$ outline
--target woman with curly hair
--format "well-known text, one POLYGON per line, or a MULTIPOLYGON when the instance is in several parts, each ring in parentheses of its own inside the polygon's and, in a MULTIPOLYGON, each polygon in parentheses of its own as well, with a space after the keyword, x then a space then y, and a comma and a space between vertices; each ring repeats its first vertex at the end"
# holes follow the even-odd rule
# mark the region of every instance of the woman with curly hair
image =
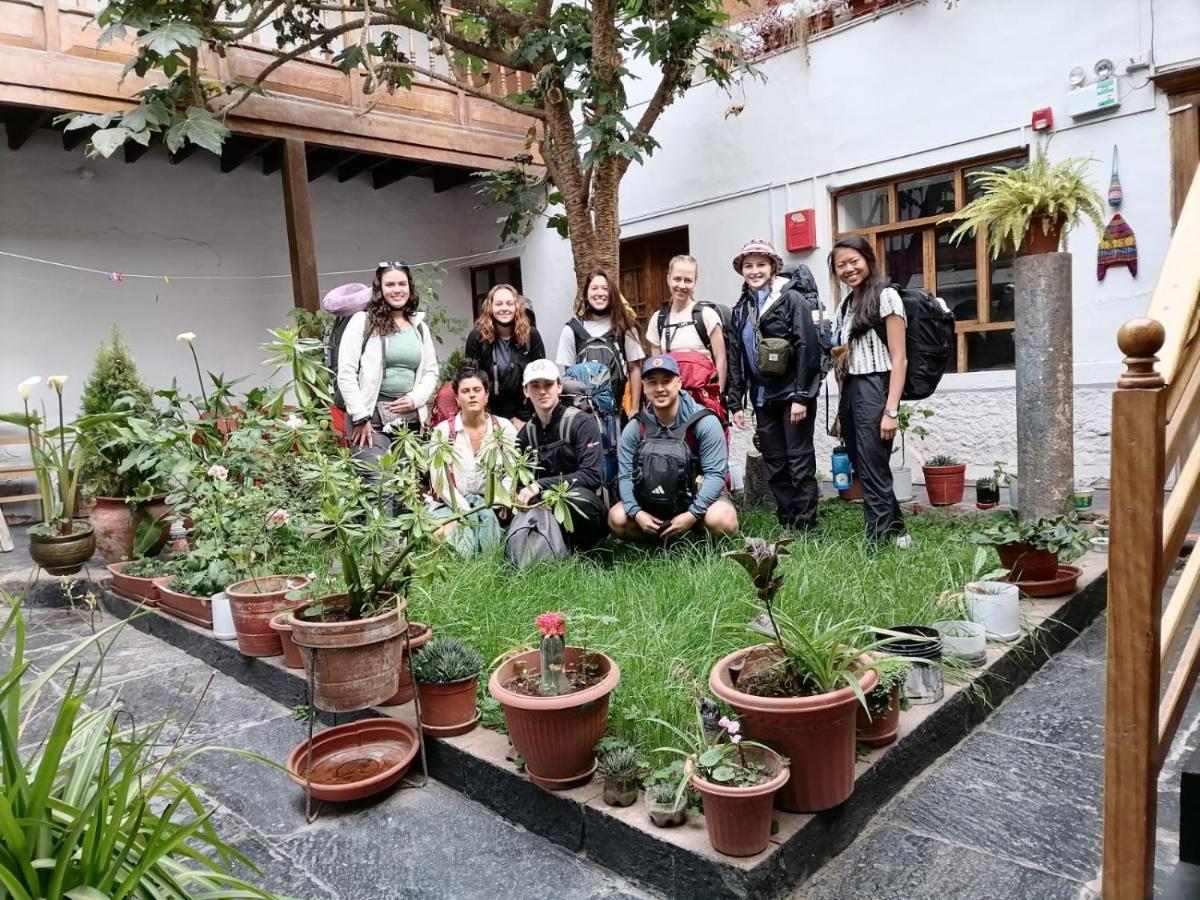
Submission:
POLYGON ((392 436, 400 429, 419 429, 428 417, 427 405, 437 386, 438 366, 433 340, 423 314, 417 311, 420 299, 409 266, 403 262, 380 262, 375 273, 371 299, 366 309, 353 315, 345 327, 339 347, 337 381, 352 426, 348 435, 357 457, 373 461, 391 448, 392 436))
POLYGON ((612 277, 603 269, 594 269, 585 279, 583 292, 577 302, 574 317, 564 326, 556 354, 556 361, 561 368, 588 361, 602 362, 608 368, 614 398, 619 405, 629 384, 633 410, 641 406, 641 373, 639 363, 646 355, 640 342, 636 322, 622 299, 612 277))
POLYGON ((491 378, 490 412, 509 420, 518 431, 532 415, 532 407, 524 393, 522 381, 525 368, 530 361, 545 358, 544 343, 536 328, 532 325, 522 296, 511 284, 498 284, 489 291, 481 309, 480 314, 466 340, 464 356, 478 361, 479 365, 491 378))

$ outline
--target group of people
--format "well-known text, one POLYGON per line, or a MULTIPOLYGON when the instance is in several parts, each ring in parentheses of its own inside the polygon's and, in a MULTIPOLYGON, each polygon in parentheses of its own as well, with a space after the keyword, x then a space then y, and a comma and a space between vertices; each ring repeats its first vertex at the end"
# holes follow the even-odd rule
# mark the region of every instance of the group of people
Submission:
MULTIPOLYGON (((532 452, 535 479, 501 507, 481 511, 466 524, 448 521, 443 534, 464 552, 502 541, 541 492, 563 482, 569 489, 572 529, 552 537, 567 548, 587 550, 611 533, 622 539, 663 542, 696 530, 719 536, 738 531, 738 514, 727 493, 729 427, 748 428, 751 415, 781 524, 804 535, 818 535, 816 462, 813 441, 818 395, 831 364, 838 368, 840 433, 862 484, 868 537, 904 545, 903 520, 892 490, 890 458, 905 375, 905 310, 898 293, 883 280, 870 241, 850 236, 837 242, 829 256, 829 271, 848 289, 828 322, 810 277, 806 291, 782 272, 783 260, 768 241, 750 240, 732 260, 744 283, 732 309, 695 299, 699 264, 690 256, 676 256, 668 268, 669 303, 649 318, 644 337, 610 274, 598 268, 584 279, 573 317, 564 327, 551 360, 523 297, 511 284, 492 287, 466 340, 466 363, 451 381, 457 410, 433 429, 454 447, 449 479, 434 478, 431 498, 448 517, 483 502, 483 453, 489 435, 532 452), (598 375, 616 402, 602 410, 577 402, 577 380, 598 375), (615 416, 614 437, 607 440, 604 427, 615 416)), ((377 269, 368 306, 348 319, 338 344, 336 382, 348 439, 357 456, 369 462, 386 452, 397 429, 426 429, 437 386, 438 363, 410 268, 402 262, 383 262, 377 269)))

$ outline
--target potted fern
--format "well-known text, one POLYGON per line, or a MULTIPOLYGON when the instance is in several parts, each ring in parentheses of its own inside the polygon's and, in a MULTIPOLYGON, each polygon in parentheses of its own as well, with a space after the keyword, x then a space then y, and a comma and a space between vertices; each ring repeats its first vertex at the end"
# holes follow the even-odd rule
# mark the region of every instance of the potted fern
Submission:
POLYGON ((1027 165, 1020 168, 996 168, 973 175, 974 183, 983 190, 983 194, 947 220, 960 223, 950 237, 956 243, 983 228, 987 232, 989 249, 993 258, 1016 251, 1026 255, 1055 252, 1059 249, 1064 233, 1077 226, 1086 218, 1101 231, 1104 202, 1095 187, 1087 180, 1086 171, 1093 159, 1074 157, 1054 163, 1040 150, 1027 165))

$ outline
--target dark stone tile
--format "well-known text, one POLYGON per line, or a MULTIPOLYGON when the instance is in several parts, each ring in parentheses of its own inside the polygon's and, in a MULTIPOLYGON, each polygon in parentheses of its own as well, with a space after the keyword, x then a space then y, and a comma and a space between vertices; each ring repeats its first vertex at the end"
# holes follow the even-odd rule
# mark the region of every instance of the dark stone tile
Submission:
POLYGON ((1042 673, 1024 686, 1005 702, 986 722, 986 728, 991 731, 1087 753, 1102 755, 1104 745, 1105 673, 1103 668, 1080 659, 1063 656, 1048 663, 1042 673))
MULTIPOLYGON (((23 706, 18 744, 22 749, 30 750, 41 745, 56 720, 63 697, 62 692, 52 683, 47 683, 38 694, 23 706)), ((31 672, 22 678, 23 686, 27 686, 37 677, 31 672)))
POLYGON ((1040 900, 1084 900, 1094 896, 1075 881, 911 832, 891 825, 882 825, 864 833, 856 843, 832 864, 817 874, 792 896, 798 900, 844 900, 850 896, 875 900, 932 900, 997 900, 1001 898, 1036 898, 1040 900))
POLYGON ((889 817, 897 824, 929 834, 951 838, 955 843, 1016 861, 1024 861, 1084 883, 1094 877, 1099 864, 1102 759, 985 732, 970 737, 896 807, 889 817))
POLYGON ((1091 662, 1103 664, 1106 659, 1107 621, 1107 614, 1103 613, 1074 640, 1064 651, 1064 656, 1075 657, 1091 662))
MULTIPOLYGON (((117 628, 89 642, 92 633, 90 629, 68 641, 32 649, 26 654, 29 661, 40 670, 46 670, 69 655, 70 659, 60 668, 56 680, 64 684, 77 668, 81 675, 89 674, 99 663, 103 666, 99 677, 102 683, 110 684, 175 667, 189 659, 169 645, 140 633, 132 628, 126 626, 117 628)), ((96 628, 97 634, 117 623, 107 616, 97 619, 96 628)))
POLYGON ((238 838, 226 840, 232 847, 250 860, 258 870, 257 872, 237 862, 231 869, 231 874, 267 891, 279 898, 298 898, 302 900, 347 900, 353 895, 339 892, 334 888, 319 881, 300 860, 286 853, 278 842, 272 842, 250 835, 244 835, 238 838))

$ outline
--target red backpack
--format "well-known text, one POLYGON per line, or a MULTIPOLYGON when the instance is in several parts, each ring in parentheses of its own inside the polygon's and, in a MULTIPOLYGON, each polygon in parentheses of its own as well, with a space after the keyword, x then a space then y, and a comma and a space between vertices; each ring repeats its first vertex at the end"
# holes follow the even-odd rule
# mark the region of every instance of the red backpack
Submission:
POLYGON ((705 353, 698 351, 674 351, 667 353, 678 363, 683 387, 699 404, 715 413, 728 435, 728 416, 720 395, 719 380, 714 362, 705 353))
POLYGON ((448 381, 440 386, 435 396, 433 407, 428 425, 431 429, 443 421, 452 420, 460 412, 452 382, 448 381))

